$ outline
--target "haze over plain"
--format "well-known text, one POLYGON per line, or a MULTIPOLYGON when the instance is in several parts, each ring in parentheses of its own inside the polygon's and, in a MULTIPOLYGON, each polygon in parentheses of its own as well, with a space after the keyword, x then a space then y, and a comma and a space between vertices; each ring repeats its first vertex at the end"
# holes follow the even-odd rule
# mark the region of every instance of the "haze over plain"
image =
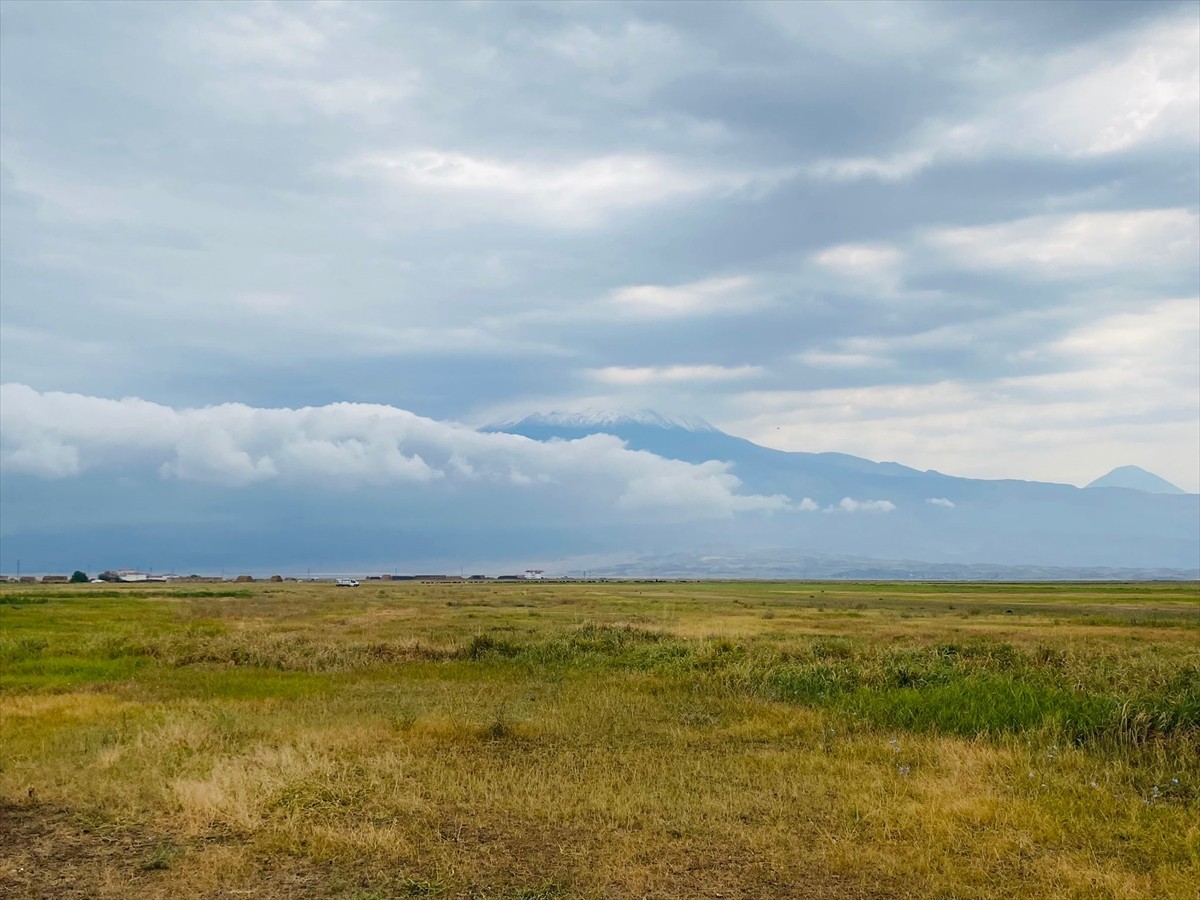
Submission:
MULTIPOLYGON (((750 471, 627 450, 615 439, 540 445, 472 429, 537 411, 648 408, 706 419, 725 432, 785 451, 834 451, 962 476, 1086 484, 1119 465, 1140 465, 1189 492, 1200 490, 1200 122, 1200 10, 1191 3, 893 5, 180 4, 119 7, 4 3, 0 73, 3 241, 0 250, 4 558, 83 547, 202 545, 218 535, 263 553, 402 544, 419 559, 613 551, 666 523, 719 522, 695 541, 744 527, 762 534, 802 507, 806 493, 752 488, 750 471), (495 537, 516 516, 524 532, 495 537)), ((806 499, 902 528, 881 493, 806 499)))

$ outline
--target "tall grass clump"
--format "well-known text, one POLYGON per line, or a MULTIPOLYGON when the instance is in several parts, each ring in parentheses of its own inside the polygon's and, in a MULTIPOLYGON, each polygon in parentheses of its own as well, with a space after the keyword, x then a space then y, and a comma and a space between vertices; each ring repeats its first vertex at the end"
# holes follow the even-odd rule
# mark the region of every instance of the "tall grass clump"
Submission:
POLYGON ((47 599, 46 595, 36 594, 23 594, 0 592, 0 605, 14 606, 20 606, 37 605, 46 603, 47 599))
POLYGON ((1137 746, 1163 736, 1182 735, 1200 740, 1200 675, 1196 667, 1182 668, 1159 681, 1152 673, 1112 683, 1120 660, 1077 658, 1044 645, 1022 650, 1006 642, 990 641, 899 647, 843 638, 819 637, 786 649, 754 647, 724 639, 690 640, 631 625, 601 625, 588 623, 548 640, 519 644, 485 633, 477 634, 456 656, 465 660, 508 659, 538 668, 638 670, 682 679, 697 687, 839 711, 851 720, 870 726, 969 737, 994 736, 1049 729, 1074 745, 1106 741, 1137 746))

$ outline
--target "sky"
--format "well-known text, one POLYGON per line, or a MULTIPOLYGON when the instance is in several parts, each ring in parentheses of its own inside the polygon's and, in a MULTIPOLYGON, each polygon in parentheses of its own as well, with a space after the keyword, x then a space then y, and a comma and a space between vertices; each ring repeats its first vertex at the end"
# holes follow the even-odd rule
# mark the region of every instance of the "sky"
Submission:
POLYGON ((845 452, 963 476, 1087 483, 1117 465, 1138 464, 1195 493, 1200 486, 1200 7, 1195 2, 1005 3, 22 3, 0 4, 0 438, 6 472, 46 483, 137 464, 156 478, 241 487, 269 481, 423 485, 595 478, 594 489, 626 512, 641 506, 726 515, 778 507, 780 497, 746 495, 726 466, 695 467, 629 451, 613 440, 544 451, 473 427, 549 410, 648 409, 703 418, 723 430, 778 449, 845 452))

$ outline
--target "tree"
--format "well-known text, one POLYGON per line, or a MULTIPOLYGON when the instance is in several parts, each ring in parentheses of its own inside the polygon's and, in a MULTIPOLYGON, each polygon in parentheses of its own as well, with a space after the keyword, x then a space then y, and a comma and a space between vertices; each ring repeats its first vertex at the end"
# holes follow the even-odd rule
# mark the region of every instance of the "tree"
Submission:
POLYGON ((89 578, 87 574, 80 570, 76 570, 72 575, 70 579, 70 583, 85 583, 89 582, 89 578))

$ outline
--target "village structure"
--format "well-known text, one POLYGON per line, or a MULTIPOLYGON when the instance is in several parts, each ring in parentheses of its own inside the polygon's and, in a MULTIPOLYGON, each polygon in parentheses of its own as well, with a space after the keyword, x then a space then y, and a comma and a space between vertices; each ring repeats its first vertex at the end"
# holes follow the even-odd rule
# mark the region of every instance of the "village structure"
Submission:
MULTIPOLYGON (((107 570, 86 579, 90 583, 119 583, 142 584, 183 582, 194 583, 198 582, 219 583, 224 582, 245 583, 259 581, 286 582, 328 582, 332 583, 350 580, 338 577, 308 577, 273 575, 265 578, 244 574, 225 576, 182 575, 174 573, 153 574, 130 568, 107 570)), ((367 581, 464 582, 474 582, 490 580, 504 581, 545 580, 554 578, 541 569, 528 569, 519 574, 493 576, 478 574, 472 576, 440 574, 382 574, 361 576, 358 580, 367 581)), ((34 584, 66 584, 72 581, 71 576, 60 574, 45 574, 41 575, 0 575, 0 582, 34 584)))

